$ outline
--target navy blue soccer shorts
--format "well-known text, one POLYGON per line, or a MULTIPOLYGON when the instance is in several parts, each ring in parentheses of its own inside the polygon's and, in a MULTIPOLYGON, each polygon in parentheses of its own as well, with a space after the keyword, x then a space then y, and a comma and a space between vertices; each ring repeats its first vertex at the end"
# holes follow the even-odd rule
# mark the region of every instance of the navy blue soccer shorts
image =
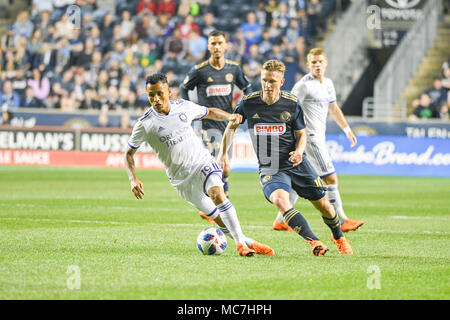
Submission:
POLYGON ((308 160, 304 159, 298 166, 287 169, 280 170, 276 173, 272 175, 260 175, 260 180, 266 199, 270 202, 270 196, 275 190, 282 189, 290 193, 291 188, 295 190, 299 196, 311 201, 315 201, 323 198, 326 194, 326 188, 323 184, 320 178, 312 167, 308 160))

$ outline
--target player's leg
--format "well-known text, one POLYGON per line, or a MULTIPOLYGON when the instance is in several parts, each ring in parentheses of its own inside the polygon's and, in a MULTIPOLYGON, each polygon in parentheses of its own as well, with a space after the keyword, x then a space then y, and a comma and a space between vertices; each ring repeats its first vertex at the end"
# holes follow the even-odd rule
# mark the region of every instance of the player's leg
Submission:
MULTIPOLYGON (((293 230, 284 220, 284 218, 282 212, 278 211, 277 217, 276 218, 274 222, 273 221, 272 229, 279 231, 284 231, 293 232, 293 230)), ((298 196, 294 189, 290 189, 292 190, 289 193, 289 200, 293 208, 298 198, 298 196)))
POLYGON ((283 217, 285 221, 290 227, 310 244, 313 246, 313 254, 317 256, 320 255, 324 255, 328 250, 327 246, 322 243, 316 236, 310 228, 308 223, 301 213, 295 209, 294 209, 289 200, 290 184, 290 177, 285 173, 279 172, 273 176, 267 175, 262 175, 260 179, 266 199, 270 201, 279 211, 283 213, 283 217))
POLYGON ((205 190, 214 204, 215 204, 219 212, 219 213, 214 219, 225 234, 231 236, 237 244, 238 250, 240 254, 246 252, 249 247, 253 253, 270 255, 274 255, 273 249, 266 245, 258 242, 253 239, 246 237, 243 233, 237 215, 236 210, 233 205, 226 196, 222 187, 223 183, 221 177, 218 173, 216 173, 209 176, 205 182, 205 190))
POLYGON ((330 175, 328 175, 321 178, 325 183, 327 187, 327 196, 330 202, 333 206, 335 210, 339 217, 341 228, 343 232, 353 231, 357 229, 365 223, 362 221, 356 221, 348 218, 345 213, 343 207, 341 197, 338 188, 338 180, 337 175, 335 172, 330 175))

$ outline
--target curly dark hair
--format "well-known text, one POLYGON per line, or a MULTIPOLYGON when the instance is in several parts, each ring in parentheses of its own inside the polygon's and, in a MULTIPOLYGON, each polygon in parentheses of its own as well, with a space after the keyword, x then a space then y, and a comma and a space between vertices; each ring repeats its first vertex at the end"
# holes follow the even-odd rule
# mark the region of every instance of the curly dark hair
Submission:
POLYGON ((156 82, 161 82, 167 84, 168 84, 167 76, 163 73, 154 73, 146 78, 146 86, 150 84, 151 85, 158 83, 156 82))

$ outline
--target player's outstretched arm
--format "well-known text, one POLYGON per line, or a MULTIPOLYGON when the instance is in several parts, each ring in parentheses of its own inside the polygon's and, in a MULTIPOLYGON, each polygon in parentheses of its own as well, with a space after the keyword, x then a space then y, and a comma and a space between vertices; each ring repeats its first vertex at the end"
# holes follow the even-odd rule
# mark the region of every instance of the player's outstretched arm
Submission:
POLYGON ((299 130, 295 131, 296 137, 296 149, 288 154, 290 155, 289 159, 293 164, 294 167, 299 165, 303 160, 303 154, 305 150, 307 141, 307 138, 305 129, 301 129, 303 130, 299 130))
POLYGON ((138 179, 135 172, 135 168, 134 155, 136 151, 136 150, 130 148, 129 147, 125 153, 125 166, 128 176, 130 182, 131 190, 137 199, 143 199, 144 194, 144 190, 142 182, 138 179))
MULTIPOLYGON (((232 122, 230 121, 225 130, 223 136, 221 144, 219 153, 217 157, 217 161, 220 167, 223 168, 227 165, 229 165, 228 151, 232 143, 237 128, 239 127, 240 123, 232 122)), ((238 114, 234 114, 240 116, 241 116, 240 121, 242 121, 242 116, 238 114)))
POLYGON ((218 121, 230 121, 230 123, 236 123, 240 124, 242 121, 242 116, 239 114, 231 114, 227 112, 217 108, 208 108, 209 111, 208 114, 203 118, 218 121))

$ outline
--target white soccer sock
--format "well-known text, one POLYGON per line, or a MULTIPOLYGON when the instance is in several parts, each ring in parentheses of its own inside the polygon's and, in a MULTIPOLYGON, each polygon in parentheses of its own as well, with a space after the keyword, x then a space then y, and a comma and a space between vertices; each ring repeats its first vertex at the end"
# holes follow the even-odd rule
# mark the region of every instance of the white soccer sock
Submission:
POLYGON ((348 219, 344 212, 342 203, 337 183, 332 185, 331 184, 326 186, 327 188, 327 196, 330 202, 334 208, 336 213, 338 214, 341 225, 342 224, 348 219))
MULTIPOLYGON (((293 208, 299 196, 298 195, 295 191, 296 190, 292 189, 291 190, 289 194, 289 199, 292 206, 293 208)), ((284 222, 285 221, 282 213, 279 211, 276 218, 276 221, 280 222, 284 222)))
MULTIPOLYGON (((221 204, 217 206, 220 212, 220 216, 231 236, 236 243, 246 243, 246 238, 243 233, 240 224, 238 220, 236 211, 232 203, 228 199, 221 204)), ((228 233, 222 229, 226 235, 228 233)))

